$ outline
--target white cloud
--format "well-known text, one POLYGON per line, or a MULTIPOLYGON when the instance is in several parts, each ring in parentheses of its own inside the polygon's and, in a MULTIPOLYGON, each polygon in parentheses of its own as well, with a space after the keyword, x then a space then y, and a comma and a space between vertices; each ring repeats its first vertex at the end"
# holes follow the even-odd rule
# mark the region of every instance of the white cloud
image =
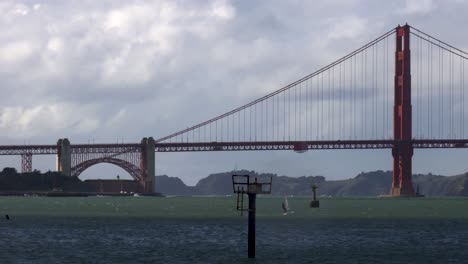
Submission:
POLYGON ((212 8, 212 14, 217 17, 224 19, 231 19, 235 17, 235 9, 230 5, 225 2, 227 1, 217 1, 213 3, 212 8))
POLYGON ((434 8, 435 10, 435 3, 431 0, 405 0, 405 5, 401 12, 408 15, 409 14, 425 14, 431 12, 434 8))
POLYGON ((0 46, 0 63, 5 64, 16 64, 29 58, 33 53, 34 49, 33 45, 29 42, 25 40, 20 40, 4 44, 3 46, 0 46))
POLYGON ((27 6, 23 4, 17 4, 11 12, 11 13, 15 15, 24 16, 28 14, 30 10, 31 9, 27 6))
POLYGON ((50 39, 47 44, 47 49, 51 52, 56 53, 60 53, 63 51, 64 45, 62 38, 54 37, 50 39))
POLYGON ((82 133, 88 133, 94 131, 98 126, 100 122, 98 119, 91 117, 90 109, 83 105, 48 104, 42 104, 30 107, 23 107, 19 106, 5 107, 0 110, 0 136, 14 139, 29 138, 45 133, 52 134, 57 134, 65 129, 82 133))
POLYGON ((341 39, 352 39, 359 38, 362 34, 368 28, 368 24, 366 19, 360 17, 354 16, 347 16, 345 17, 336 18, 330 20, 330 29, 328 34, 328 38, 332 41, 338 41, 341 39))

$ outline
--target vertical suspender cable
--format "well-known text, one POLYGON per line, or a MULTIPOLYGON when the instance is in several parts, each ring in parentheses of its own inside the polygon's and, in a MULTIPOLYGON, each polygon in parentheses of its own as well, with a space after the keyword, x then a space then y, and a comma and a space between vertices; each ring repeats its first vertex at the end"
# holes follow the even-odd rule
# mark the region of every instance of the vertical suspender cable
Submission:
POLYGON ((430 99, 431 101, 430 92, 430 52, 430 44, 428 41, 427 52, 427 94, 427 133, 426 138, 428 138, 430 134, 430 99))
POLYGON ((291 99, 291 91, 292 90, 288 89, 288 140, 291 140, 291 101, 290 103, 291 99))
POLYGON ((297 85, 293 88, 294 90, 294 99, 295 97, 294 106, 294 139, 297 140, 297 86, 299 85, 297 85))
POLYGON ((388 57, 388 53, 390 49, 388 45, 388 36, 385 40, 385 72, 384 79, 385 95, 385 99, 384 97, 385 103, 385 128, 384 139, 387 139, 388 137, 388 132, 389 128, 388 123, 389 123, 388 114, 388 64, 389 62, 388 57))
POLYGON ((299 140, 303 139, 302 138, 302 121, 301 123, 302 117, 302 85, 302 81, 299 85, 299 125, 299 140))
POLYGON ((390 50, 391 50, 389 46, 389 37, 386 38, 387 46, 387 50, 386 55, 387 59, 386 68, 387 66, 386 73, 386 100, 387 104, 386 109, 387 123, 387 127, 386 138, 389 138, 389 133, 391 126, 391 119, 389 114, 392 112, 390 110, 392 106, 389 99, 389 95, 390 91, 389 86, 389 62, 390 64, 389 56, 390 50))
POLYGON ((350 101, 350 113, 351 117, 350 118, 351 122, 350 131, 350 135, 351 139, 353 138, 354 134, 353 135, 354 123, 354 80, 354 64, 353 60, 354 56, 350 58, 350 93, 351 96, 350 101))
POLYGON ((287 128, 288 124, 287 117, 287 95, 288 91, 284 91, 283 94, 283 140, 286 140, 287 138, 287 128))
MULTIPOLYGON (((452 140, 453 136, 454 129, 453 124, 453 55, 450 51, 449 55, 450 55, 449 60, 450 58, 450 68, 449 66, 450 72, 450 76, 449 74, 450 82, 450 134, 449 136, 452 140)), ((449 50, 451 51, 453 50, 449 50)))
POLYGON ((462 122, 463 120, 462 129, 462 133, 461 138, 465 138, 465 61, 463 58, 462 63, 462 101, 462 122))
POLYGON ((277 140, 280 141, 280 112, 281 114, 280 109, 280 94, 278 94, 277 97, 277 126, 276 124, 277 128, 277 140))
POLYGON ((442 98, 442 76, 441 72, 442 66, 442 56, 441 52, 442 50, 439 46, 438 51, 438 90, 439 88, 438 95, 438 138, 441 139, 443 135, 442 134, 443 121, 442 116, 442 110, 441 106, 442 98))
POLYGON ((378 85, 379 69, 378 64, 379 66, 378 54, 379 56, 379 48, 378 43, 379 45, 378 41, 375 45, 376 47, 375 61, 376 59, 375 68, 376 66, 375 75, 375 113, 376 111, 375 120, 375 131, 376 129, 375 135, 375 139, 379 138, 378 137, 378 113, 378 103, 379 89, 378 85))
POLYGON ((378 137, 378 95, 379 91, 378 86, 378 75, 379 77, 378 68, 379 70, 378 63, 378 59, 379 49, 378 51, 379 46, 377 45, 379 44, 378 41, 375 45, 375 85, 374 83, 375 95, 374 99, 375 101, 375 134, 374 139, 377 139, 378 137))
POLYGON ((247 109, 243 110, 243 140, 244 142, 248 141, 246 139, 246 110, 247 109))
POLYGON ((312 140, 312 135, 313 125, 312 127, 313 122, 312 113, 313 113, 312 108, 313 101, 311 100, 313 99, 312 96, 313 91, 312 88, 312 79, 309 79, 308 82, 309 97, 308 101, 309 105, 309 135, 308 140, 312 140))
POLYGON ((316 81, 317 80, 315 89, 316 91, 316 112, 315 110, 316 116, 315 124, 316 126, 316 140, 320 139, 319 138, 320 117, 320 112, 319 114, 320 108, 319 102, 320 104, 319 97, 319 75, 317 75, 316 77, 316 81))
POLYGON ((270 107, 268 111, 270 113, 269 116, 269 121, 267 129, 267 131, 270 131, 269 138, 270 141, 275 141, 275 104, 276 96, 274 96, 267 100, 270 100, 270 107))
POLYGON ((367 121, 368 113, 367 115, 368 93, 368 73, 367 54, 367 50, 368 49, 364 50, 364 65, 365 71, 364 69, 365 75, 365 82, 363 86, 365 87, 365 92, 366 90, 364 97, 364 126, 364 138, 367 138, 367 132, 368 128, 367 125, 367 121))
POLYGON ((265 141, 268 141, 269 139, 269 137, 268 132, 270 127, 269 118, 269 110, 268 103, 269 99, 266 99, 265 102, 265 128, 264 126, 265 132, 265 141))
POLYGON ((420 38, 419 41, 419 63, 418 67, 419 73, 419 95, 420 97, 419 102, 420 100, 419 107, 419 125, 420 137, 422 138, 424 137, 423 122, 423 116, 424 112, 423 111, 424 107, 423 102, 424 102, 423 97, 423 58, 424 54, 423 49, 423 44, 420 38))
POLYGON ((327 116, 328 116, 327 125, 328 129, 327 134, 327 138, 330 139, 330 135, 331 129, 330 131, 331 115, 330 117, 331 97, 330 80, 330 70, 328 70, 327 73, 328 84, 327 87, 328 102, 327 116))
POLYGON ((440 137, 441 139, 445 137, 445 129, 446 125, 445 124, 445 120, 447 119, 444 115, 444 107, 445 93, 446 93, 444 88, 445 84, 444 71, 445 66, 444 63, 444 51, 441 47, 440 50, 440 95, 440 137))
POLYGON ((238 141, 241 141, 241 112, 238 112, 238 141))
POLYGON ((361 139, 364 139, 364 134, 363 136, 364 131, 364 127, 365 111, 365 103, 364 84, 364 54, 365 53, 361 52, 361 83, 360 81, 361 89, 361 131, 360 136, 361 134, 361 139))
POLYGON ((375 139, 375 46, 376 45, 372 46, 372 138, 375 139))
POLYGON ((321 98, 321 120, 320 125, 321 129, 320 136, 323 141, 323 135, 324 135, 323 131, 324 115, 324 101, 323 103, 324 98, 324 94, 323 77, 323 73, 319 76, 321 77, 320 80, 321 98))
POLYGON ((430 54, 429 58, 430 68, 429 74, 430 80, 430 95, 429 100, 430 105, 429 110, 430 108, 430 115, 429 113, 430 118, 429 123, 430 121, 430 126, 429 124, 430 129, 429 133, 431 134, 429 136, 432 140, 433 136, 433 47, 434 46, 430 45, 430 54))
POLYGON ((338 129, 338 135, 339 139, 342 139, 342 121, 341 123, 342 115, 342 92, 343 88, 342 81, 342 65, 340 62, 339 67, 339 86, 338 90, 339 94, 338 107, 338 129))
POLYGON ((331 134, 332 139, 336 139, 335 134, 335 99, 336 101, 335 94, 335 67, 333 67, 332 69, 331 67, 332 75, 332 89, 331 87, 332 95, 332 112, 331 114, 332 118, 331 123, 332 121, 332 132, 331 130, 332 136, 331 134))
POLYGON ((256 108, 257 110, 257 104, 255 104, 254 107, 254 114, 253 112, 254 120, 254 130, 253 128, 254 134, 254 141, 257 141, 257 113, 256 108))
POLYGON ((343 61, 343 85, 342 102, 343 106, 342 107, 342 112, 341 116, 342 116, 341 120, 342 124, 343 138, 346 138, 345 129, 346 111, 346 100, 347 102, 346 96, 346 92, 343 87, 347 87, 346 68, 346 61, 343 61))
POLYGON ((309 122, 309 80, 306 80, 306 85, 305 100, 306 98, 305 105, 306 110, 305 113, 305 140, 309 140, 308 128, 309 122))
POLYGON ((303 121, 303 113, 306 111, 303 111, 303 88, 304 82, 301 82, 300 85, 299 102, 299 130, 299 139, 302 140, 303 140, 302 133, 304 128, 303 121))
POLYGON ((309 100, 310 105, 309 107, 310 113, 309 118, 310 118, 309 122, 310 128, 309 127, 310 132, 310 136, 309 140, 313 140, 313 128, 315 123, 314 122, 314 110, 313 112, 314 105, 316 105, 315 101, 313 85, 313 79, 309 79, 309 90, 310 88, 309 95, 310 99, 309 100))
MULTIPOLYGON (((460 106, 463 110, 463 105, 462 88, 462 62, 463 58, 460 57, 459 66, 459 92, 460 106)), ((459 131, 460 129, 459 138, 462 139, 463 137, 463 132, 462 123, 463 113, 464 112, 460 111, 460 118, 459 131)))
POLYGON ((352 115, 353 113, 352 124, 352 139, 356 139, 357 135, 357 127, 358 119, 357 115, 358 111, 357 99, 358 83, 358 77, 357 79, 358 71, 357 61, 358 59, 357 55, 353 56, 353 60, 352 63, 353 67, 352 76, 353 80, 352 84, 352 94, 353 110, 352 115))
POLYGON ((387 70, 386 61, 387 46, 386 39, 383 43, 383 64, 382 83, 382 91, 383 91, 382 95, 383 99, 382 107, 383 124, 382 128, 383 130, 382 139, 385 139, 386 131, 386 123, 387 125, 386 118, 387 118, 386 113, 386 92, 385 85, 386 77, 385 79, 386 73, 386 68, 387 70))

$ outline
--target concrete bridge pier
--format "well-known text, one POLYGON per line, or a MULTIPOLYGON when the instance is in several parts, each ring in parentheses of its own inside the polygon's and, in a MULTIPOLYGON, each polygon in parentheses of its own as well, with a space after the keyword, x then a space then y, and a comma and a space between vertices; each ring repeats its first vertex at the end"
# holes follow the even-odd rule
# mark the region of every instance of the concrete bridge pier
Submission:
POLYGON ((144 192, 149 193, 154 192, 155 178, 155 143, 154 138, 150 137, 148 138, 143 138, 141 142, 142 150, 141 154, 141 158, 140 169, 142 173, 143 183, 142 181, 144 192))
POLYGON ((71 152, 70 141, 66 138, 62 139, 59 139, 57 143, 58 149, 56 164, 57 170, 59 172, 66 176, 71 176, 71 152))

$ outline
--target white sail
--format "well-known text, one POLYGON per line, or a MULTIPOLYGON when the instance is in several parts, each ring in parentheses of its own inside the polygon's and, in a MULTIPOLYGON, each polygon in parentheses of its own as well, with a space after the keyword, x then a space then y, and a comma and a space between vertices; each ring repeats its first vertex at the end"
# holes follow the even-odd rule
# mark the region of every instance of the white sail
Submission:
POLYGON ((285 199, 282 204, 283 214, 283 215, 287 215, 288 211, 289 211, 289 207, 287 198, 285 195, 285 199))

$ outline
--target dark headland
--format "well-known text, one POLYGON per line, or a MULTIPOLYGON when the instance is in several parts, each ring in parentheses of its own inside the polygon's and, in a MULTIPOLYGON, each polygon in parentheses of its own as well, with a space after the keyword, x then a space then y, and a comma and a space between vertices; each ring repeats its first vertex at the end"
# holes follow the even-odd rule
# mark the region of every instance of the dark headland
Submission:
POLYGON ((101 195, 112 196, 133 196, 136 192, 138 195, 153 196, 162 196, 158 193, 142 193, 141 186, 138 182, 131 180, 122 180, 118 179, 108 180, 82 180, 77 177, 73 177, 65 176, 58 172, 52 172, 50 171, 43 173, 37 170, 25 173, 19 173, 13 168, 4 168, 0 173, 0 196, 37 196, 60 197, 81 197, 101 195))
MULTIPOLYGON (((200 195, 232 195, 231 174, 247 174, 261 178, 271 176, 273 180, 272 195, 286 195, 311 196, 311 183, 317 183, 319 195, 337 197, 375 197, 388 194, 391 186, 391 171, 383 171, 363 172, 354 177, 343 180, 328 180, 322 176, 313 176, 291 177, 268 173, 261 173, 245 170, 234 171, 212 174, 202 179, 194 186, 187 186, 180 178, 165 176, 156 176, 156 181, 155 191, 164 195, 179 195, 183 196, 200 195)), ((14 168, 5 168, 0 173, 0 195, 31 195, 38 194, 48 196, 82 196, 103 194, 108 195, 105 191, 101 193, 96 186, 97 180, 91 180, 83 181, 76 177, 67 177, 55 172, 45 172, 35 171, 28 173, 18 173, 14 168)), ((416 189, 427 197, 456 196, 468 196, 468 173, 454 176, 447 176, 427 174, 413 174, 413 182, 416 189)), ((121 180, 124 185, 123 192, 113 190, 112 195, 126 196, 134 193, 125 191, 126 186, 133 183, 129 180, 121 180)))

